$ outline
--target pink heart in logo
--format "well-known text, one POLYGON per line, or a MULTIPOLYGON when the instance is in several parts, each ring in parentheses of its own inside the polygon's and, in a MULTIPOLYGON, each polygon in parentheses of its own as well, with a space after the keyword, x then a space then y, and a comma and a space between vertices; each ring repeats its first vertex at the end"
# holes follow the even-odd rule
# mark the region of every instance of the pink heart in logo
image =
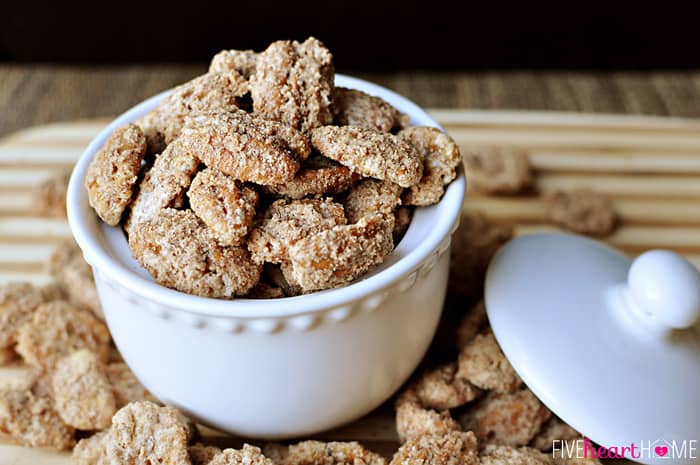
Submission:
POLYGON ((668 452, 668 447, 664 446, 656 446, 655 449, 654 449, 657 456, 662 457, 666 456, 668 452))

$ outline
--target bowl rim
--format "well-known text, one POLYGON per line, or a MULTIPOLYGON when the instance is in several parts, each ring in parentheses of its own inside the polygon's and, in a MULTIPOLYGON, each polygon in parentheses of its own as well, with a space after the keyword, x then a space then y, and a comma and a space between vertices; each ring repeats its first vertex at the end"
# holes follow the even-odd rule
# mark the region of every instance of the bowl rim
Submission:
MULTIPOLYGON (((94 155, 117 127, 136 120, 152 109, 173 90, 171 89, 160 93, 134 106, 115 119, 92 140, 77 162, 71 176, 67 193, 67 210, 70 229, 86 260, 96 272, 96 280, 103 279, 116 283, 145 299, 185 312, 209 316, 249 319, 272 318, 283 318, 312 313, 349 304, 365 297, 380 293, 414 271, 438 249, 445 239, 450 236, 458 224, 466 191, 466 181, 463 168, 459 168, 457 178, 450 184, 438 205, 447 208, 447 214, 442 214, 419 245, 391 265, 375 274, 340 288, 316 292, 300 296, 274 299, 249 299, 241 298, 229 300, 211 298, 192 295, 168 288, 141 276, 111 256, 91 232, 90 221, 95 221, 95 216, 88 218, 84 206, 87 201, 87 193, 83 186, 88 166, 94 155)), ((420 124, 442 128, 427 112, 411 101, 396 93, 381 86, 356 78, 336 73, 335 86, 354 88, 382 98, 406 113, 420 124)), ((104 228, 113 228, 103 224, 104 228)))

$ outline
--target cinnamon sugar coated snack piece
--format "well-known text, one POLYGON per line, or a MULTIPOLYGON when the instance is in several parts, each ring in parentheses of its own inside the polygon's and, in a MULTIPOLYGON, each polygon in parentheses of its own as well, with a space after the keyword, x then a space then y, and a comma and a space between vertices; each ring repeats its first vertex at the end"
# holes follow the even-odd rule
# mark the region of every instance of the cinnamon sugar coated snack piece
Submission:
POLYGON ((238 50, 232 49, 230 50, 223 50, 214 56, 211 61, 209 68, 209 73, 232 71, 236 71, 241 74, 244 78, 249 79, 255 71, 258 54, 251 50, 238 50))
POLYGON ((396 128, 402 129, 408 125, 409 117, 397 110, 381 98, 367 94, 359 90, 337 87, 333 91, 333 102, 332 109, 335 123, 341 126, 357 126, 370 128, 383 132, 390 132, 396 128))
POLYGON ((602 196, 586 189, 577 189, 569 191, 548 192, 543 195, 543 199, 549 218, 558 225, 578 233, 596 236, 606 236, 614 231, 617 221, 617 217, 609 200, 602 196))
POLYGON ((106 452, 109 463, 132 464, 149 464, 190 465, 188 446, 188 433, 186 425, 177 411, 169 407, 162 407, 150 402, 135 402, 129 404, 117 412, 112 419, 112 424, 106 439, 106 452))
POLYGON ((296 200, 306 197, 316 197, 337 194, 347 190, 359 179, 359 175, 353 173, 350 169, 322 156, 312 156, 300 169, 293 179, 280 184, 262 187, 269 194, 296 200))
POLYGON ((393 249, 392 226, 382 214, 363 217, 355 224, 336 226, 328 230, 307 236, 294 244, 289 250, 289 260, 291 267, 291 279, 306 291, 334 288, 344 285, 354 280, 382 261, 393 249))
POLYGON ((504 393, 491 392, 464 413, 460 420, 465 429, 473 431, 482 444, 496 444, 512 446, 524 446, 532 440, 552 414, 528 389, 524 388, 516 392, 504 393))
POLYGON ((73 465, 111 465, 107 457, 107 443, 109 430, 98 432, 91 436, 80 440, 73 449, 71 457, 73 465))
POLYGON ((0 432, 6 434, 14 441, 24 446, 31 447, 46 447, 61 450, 68 450, 73 447, 75 441, 74 437, 75 429, 65 424, 54 408, 48 380, 40 375, 31 375, 25 385, 0 389, 0 432))
POLYGON ((480 463, 483 465, 554 465, 554 461, 550 455, 544 454, 538 450, 527 447, 523 447, 517 448, 504 445, 486 445, 480 455, 480 463))
POLYGON ((108 328, 87 311, 78 308, 64 301, 54 301, 43 304, 36 308, 31 318, 19 329, 16 349, 28 365, 44 370, 51 370, 61 358, 77 350, 86 349, 95 353, 103 363, 109 359, 111 338, 108 328))
POLYGON ((258 194, 254 189, 245 186, 226 175, 211 168, 207 168, 196 175, 187 193, 192 210, 207 226, 219 243, 224 246, 239 245, 247 235, 254 221, 258 199, 258 194))
POLYGON ((411 438, 404 443, 394 455, 390 465, 479 465, 477 442, 476 438, 472 432, 451 431, 443 435, 428 434, 411 438))
POLYGON ((440 201, 447 185, 457 177, 457 170, 462 160, 458 146, 450 136, 436 128, 430 127, 410 127, 399 132, 398 136, 415 148, 420 155, 424 167, 421 179, 418 183, 409 187, 403 195, 403 202, 407 205, 425 206, 434 204, 440 201))
POLYGON ((552 450, 555 441, 571 441, 583 437, 580 433, 557 417, 553 416, 542 426, 542 428, 533 439, 530 444, 533 448, 543 451, 548 451, 552 450))
POLYGON ((464 154, 465 171, 470 186, 479 191, 491 194, 518 194, 532 187, 533 178, 527 153, 523 151, 501 147, 474 147, 467 150, 464 154))
POLYGON ((241 449, 225 449, 214 457, 209 463, 209 465, 274 465, 274 463, 268 458, 264 456, 260 448, 246 444, 245 443, 241 449))
POLYGON ((279 200, 273 203, 265 212, 265 217, 259 226, 251 232, 248 244, 253 260, 257 262, 281 263, 289 260, 289 249, 299 241, 311 234, 330 229, 335 226, 346 224, 345 214, 342 206, 329 199, 307 199, 293 201, 279 200))
POLYGON ((324 442, 313 440, 307 440, 288 446, 277 444, 267 444, 263 451, 266 456, 270 458, 275 465, 386 465, 387 461, 381 456, 367 449, 357 442, 324 442))
POLYGON ((63 170, 57 172, 46 179, 33 189, 31 209, 36 215, 61 218, 66 217, 66 197, 67 189, 71 173, 71 170, 63 170))
POLYGON ((321 42, 312 37, 301 43, 294 41, 275 41, 264 51, 257 56, 255 73, 251 76, 250 85, 255 113, 265 118, 281 122, 289 126, 305 131, 320 126, 332 123, 331 104, 334 74, 333 56, 321 42))
POLYGON ((114 395, 117 408, 121 408, 131 402, 148 400, 146 401, 156 402, 156 400, 152 395, 138 380, 126 364, 122 362, 115 362, 108 364, 105 368, 105 373, 110 384, 114 395))
POLYGON ((407 391, 400 396, 396 404, 396 429, 400 441, 405 442, 406 440, 428 434, 433 435, 445 435, 452 431, 461 431, 462 429, 459 423, 452 418, 448 410, 438 411, 422 407, 414 391, 407 391))
POLYGON ((387 181, 381 181, 374 179, 364 179, 350 190, 343 202, 349 223, 356 223, 362 218, 377 213, 385 214, 386 218, 391 219, 393 229, 394 212, 397 206, 401 204, 401 196, 402 188, 397 184, 387 181))
POLYGON ((444 410, 458 407, 467 403, 477 398, 481 393, 481 391, 463 378, 457 376, 457 364, 451 361, 424 373, 417 381, 414 387, 415 392, 422 406, 438 410, 444 410))
POLYGON ((209 235, 207 230, 191 210, 164 209, 153 219, 137 225, 132 229, 129 240, 133 255, 151 274, 158 283, 184 292, 206 297, 227 298, 245 294, 257 283, 262 268, 253 262, 247 249, 239 246, 223 247, 217 244, 209 235))
MULTIPOLYGON (((74 240, 70 239, 59 244, 49 258, 48 271, 67 296, 69 301, 75 305, 88 310, 100 320, 104 320, 103 314, 91 268, 84 259, 82 252, 74 240)), ((64 299, 56 293, 60 290, 47 288, 43 291, 46 301, 64 299), (52 293, 48 296, 54 298, 47 298, 47 290, 52 293)))
POLYGON ((13 347, 17 340, 18 331, 26 322, 30 320, 36 308, 40 305, 44 303, 45 299, 40 289, 29 283, 16 282, 0 285, 0 348, 7 349, 12 353, 14 352, 13 347))
POLYGON ((396 136, 370 129, 351 126, 325 126, 311 130, 311 143, 322 154, 348 167, 355 172, 368 177, 391 181, 403 187, 409 187, 418 183, 423 173, 423 165, 420 155, 412 145, 396 136))
POLYGON ((104 372, 102 362, 97 355, 87 350, 79 350, 58 361, 51 376, 52 390, 55 401, 55 408, 65 423, 77 429, 86 430, 97 430, 107 428, 111 423, 111 419, 117 409, 115 397, 108 379, 104 372))
POLYGON ((459 356, 457 376, 466 380, 480 388, 500 392, 511 392, 518 388, 522 382, 510 363, 502 352, 492 332, 489 330, 484 333, 476 335, 461 351, 459 356))
POLYGON ((154 110, 137 122, 147 136, 149 147, 153 147, 153 151, 160 153, 158 145, 161 140, 166 145, 176 139, 182 130, 187 116, 208 113, 230 112, 239 109, 239 99, 248 92, 248 81, 236 71, 226 70, 227 71, 208 73, 197 77, 186 83, 179 86, 154 110))
POLYGON ((141 129, 133 123, 116 129, 107 141, 104 147, 95 155, 88 168, 85 183, 87 190, 90 204, 102 220, 106 223, 113 226, 118 225, 125 209, 131 200, 140 167, 146 152, 146 139, 141 129))

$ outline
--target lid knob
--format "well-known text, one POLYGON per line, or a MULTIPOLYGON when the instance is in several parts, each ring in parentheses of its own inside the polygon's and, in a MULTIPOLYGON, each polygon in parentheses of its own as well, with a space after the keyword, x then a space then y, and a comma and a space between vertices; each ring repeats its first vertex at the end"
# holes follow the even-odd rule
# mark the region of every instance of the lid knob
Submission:
POLYGON ((693 326, 700 317, 700 274, 696 268, 684 258, 674 252, 662 250, 653 250, 640 255, 632 264, 628 273, 628 291, 638 309, 668 328, 681 329, 693 326))

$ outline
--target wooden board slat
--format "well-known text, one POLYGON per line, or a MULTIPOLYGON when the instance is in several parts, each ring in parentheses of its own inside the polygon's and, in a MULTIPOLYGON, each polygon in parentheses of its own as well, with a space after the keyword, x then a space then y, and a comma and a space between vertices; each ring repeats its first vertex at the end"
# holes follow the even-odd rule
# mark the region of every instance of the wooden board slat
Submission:
MULTIPOLYGON (((662 118, 517 112, 493 112, 434 110, 433 114, 465 149, 476 144, 513 146, 527 149, 537 176, 537 191, 587 186, 609 196, 622 221, 622 226, 605 240, 632 256, 650 248, 664 248, 679 251, 700 268, 700 121, 662 118)), ((29 209, 32 188, 57 169, 72 164, 88 143, 108 121, 97 120, 57 124, 24 130, 0 140, 0 283, 21 280, 44 284, 50 281, 42 265, 57 243, 71 234, 63 219, 33 217, 29 209)), ((517 223, 516 235, 559 229, 548 223, 541 200, 536 193, 518 197, 495 197, 470 193, 464 207, 465 211, 480 211, 496 221, 517 223)), ((375 450, 390 456, 396 446, 393 413, 385 408, 350 425, 317 436, 322 439, 362 441, 375 450)), ((0 462, 16 465, 66 465, 70 463, 69 455, 17 447, 0 437, 0 462)), ((241 441, 206 428, 203 436, 219 446, 238 446, 241 441)), ((0 385, 21 376, 22 368, 2 368, 0 372, 0 385)))

